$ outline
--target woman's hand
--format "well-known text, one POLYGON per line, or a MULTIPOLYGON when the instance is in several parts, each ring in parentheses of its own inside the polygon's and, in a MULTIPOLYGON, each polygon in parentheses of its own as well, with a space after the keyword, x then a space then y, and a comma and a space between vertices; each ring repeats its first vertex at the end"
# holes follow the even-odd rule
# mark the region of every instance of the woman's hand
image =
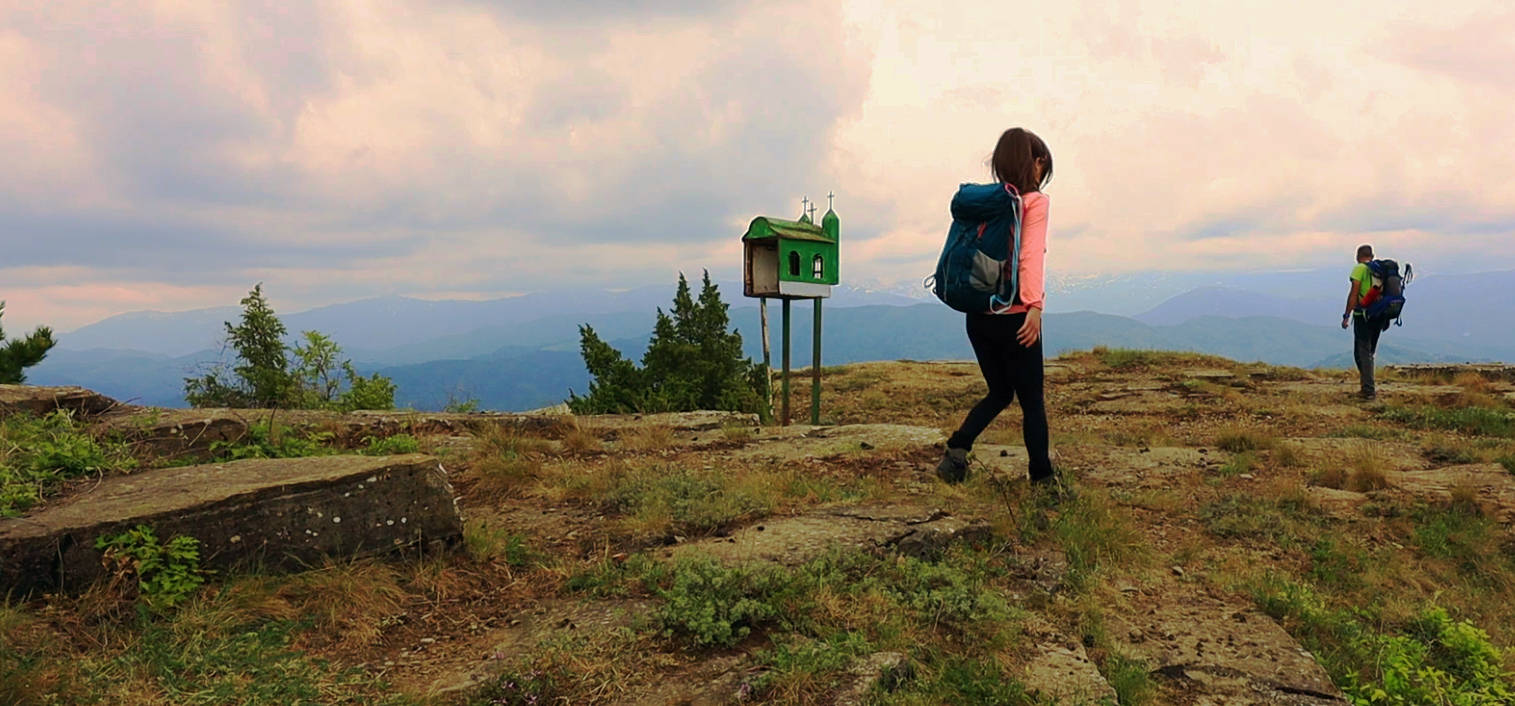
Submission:
POLYGON ((1042 311, 1038 308, 1029 308, 1023 325, 1017 332, 1016 339, 1022 346, 1029 347, 1040 338, 1042 326, 1042 311))

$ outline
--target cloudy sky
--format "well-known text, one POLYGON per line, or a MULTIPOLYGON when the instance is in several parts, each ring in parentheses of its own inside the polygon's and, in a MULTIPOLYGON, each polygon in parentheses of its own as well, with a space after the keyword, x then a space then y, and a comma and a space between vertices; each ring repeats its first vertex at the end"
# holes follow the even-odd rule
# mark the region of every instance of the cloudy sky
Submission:
POLYGON ((1055 153, 1049 267, 1061 274, 1316 267, 1347 262, 1359 241, 1441 272, 1515 268, 1515 23, 1509 2, 1338 1, 956 2, 661 0, 224 1, 0 1, 0 293, 10 331, 46 322, 66 330, 121 311, 231 305, 259 280, 282 311, 379 295, 486 298, 564 286, 599 288, 668 282, 678 270, 736 277, 741 229, 756 214, 797 216, 801 197, 835 192, 843 226, 845 279, 854 283, 896 283, 928 272, 946 227, 946 203, 958 182, 987 180, 985 161, 1000 130, 1019 124, 1042 135, 1055 153))

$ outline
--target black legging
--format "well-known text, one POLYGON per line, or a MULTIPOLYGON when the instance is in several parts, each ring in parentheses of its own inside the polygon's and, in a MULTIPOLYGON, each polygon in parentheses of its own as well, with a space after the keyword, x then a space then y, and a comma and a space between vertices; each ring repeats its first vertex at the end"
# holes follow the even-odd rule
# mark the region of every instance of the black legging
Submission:
POLYGON ((1018 395, 1023 413, 1024 442, 1028 453, 1030 477, 1034 480, 1051 476, 1053 471, 1048 452, 1048 428, 1044 401, 1043 350, 1040 338, 1028 348, 1016 341, 1016 333, 1025 322, 1025 314, 1000 315, 968 314, 967 332, 989 391, 987 395, 970 411, 961 426, 947 441, 949 448, 970 449, 975 440, 1000 412, 1018 395))

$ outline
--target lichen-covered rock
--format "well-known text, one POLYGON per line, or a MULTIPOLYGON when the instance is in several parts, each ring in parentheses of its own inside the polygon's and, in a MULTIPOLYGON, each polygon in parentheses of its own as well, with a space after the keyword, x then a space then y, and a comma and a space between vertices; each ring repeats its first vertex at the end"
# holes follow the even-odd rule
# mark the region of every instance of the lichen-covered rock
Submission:
POLYGON ((430 456, 414 454, 388 457, 338 456, 286 459, 261 459, 156 470, 105 479, 98 487, 67 502, 18 519, 0 519, 0 592, 79 589, 103 575, 103 567, 95 539, 139 525, 151 526, 161 539, 185 535, 199 539, 203 566, 218 570, 256 565, 264 570, 296 570, 319 564, 328 557, 348 558, 384 553, 407 547, 449 546, 461 539, 462 523, 446 471, 430 456))
POLYGON ((121 402, 81 387, 67 386, 55 387, 5 384, 0 386, 0 419, 16 414, 44 415, 59 409, 71 411, 78 417, 91 417, 122 408, 121 402))

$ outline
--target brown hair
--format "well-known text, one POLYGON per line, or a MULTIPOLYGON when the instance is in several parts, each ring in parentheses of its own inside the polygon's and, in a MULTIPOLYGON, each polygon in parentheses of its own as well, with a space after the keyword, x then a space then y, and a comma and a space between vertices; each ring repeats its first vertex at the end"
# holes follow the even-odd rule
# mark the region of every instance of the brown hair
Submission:
POLYGON ((1359 260, 1365 257, 1372 259, 1374 256, 1372 246, 1367 244, 1363 244, 1357 250, 1357 257, 1359 260))
POLYGON ((1053 159, 1045 143, 1033 133, 1018 127, 1007 130, 1000 136, 990 161, 991 172, 998 181, 1010 184, 1022 193, 1038 191, 1050 181, 1053 173, 1053 159), (1035 181, 1034 163, 1038 160, 1042 161, 1043 171, 1041 181, 1035 181))

